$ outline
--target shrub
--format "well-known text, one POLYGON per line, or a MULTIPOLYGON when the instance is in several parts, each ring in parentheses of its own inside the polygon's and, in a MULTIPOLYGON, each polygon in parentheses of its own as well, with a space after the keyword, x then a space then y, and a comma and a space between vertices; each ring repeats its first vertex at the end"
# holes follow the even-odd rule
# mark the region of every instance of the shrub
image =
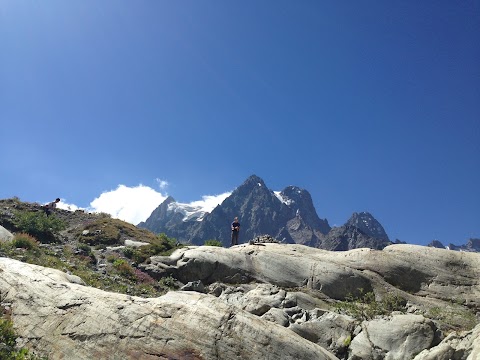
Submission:
POLYGON ((28 250, 37 250, 39 246, 38 247, 39 244, 35 237, 32 236, 26 233, 20 233, 15 235, 12 241, 12 245, 17 248, 22 248, 28 250))
MULTIPOLYGON (((358 320, 370 320, 379 315, 385 315, 390 313, 393 311, 398 311, 405 312, 406 300, 397 295, 387 294, 382 300, 376 301, 374 292, 368 292, 359 297, 355 298, 351 295, 347 296, 345 301, 342 301, 335 304, 335 311, 352 316, 358 320)), ((359 289, 362 294, 364 289, 359 289)))
MULTIPOLYGON (((5 308, 0 305, 0 314, 1 312, 0 321, 0 359, 5 360, 32 360, 41 359, 34 354, 30 353, 28 349, 24 348, 18 349, 16 344, 17 336, 13 328, 13 323, 7 314, 5 316, 5 308)), ((0 294, 0 300, 4 301, 2 294, 0 294)))
POLYGON ((148 245, 142 246, 136 249, 131 249, 127 250, 128 248, 124 249, 124 255, 128 258, 132 259, 135 263, 142 263, 146 261, 149 257, 157 255, 163 255, 167 256, 171 254, 174 250, 181 246, 177 246, 175 238, 168 238, 165 234, 161 234, 148 245))
POLYGON ((92 252, 92 250, 90 246, 86 244, 79 244, 78 247, 78 249, 85 253, 85 254, 90 255, 92 252))
POLYGON ((154 284, 155 282, 155 281, 151 276, 146 273, 145 273, 138 269, 134 269, 134 273, 137 281, 144 284, 154 284))
POLYGON ((54 233, 65 229, 65 223, 53 215, 47 217, 43 212, 30 212, 20 211, 15 214, 14 223, 18 231, 30 234, 43 242, 51 242, 54 238, 54 233))
POLYGON ((176 285, 175 286, 176 280, 170 275, 168 276, 163 278, 159 280, 159 283, 162 287, 167 288, 173 289, 176 285))
POLYGON ((430 308, 424 315, 426 317, 431 319, 436 320, 437 325, 441 330, 449 332, 453 330, 458 331, 466 330, 470 330, 476 326, 478 322, 474 312, 470 309, 454 304, 454 305, 442 307, 435 306, 430 308))
POLYGON ((135 279, 135 271, 133 267, 124 259, 119 259, 113 260, 113 266, 118 273, 123 276, 131 279, 135 279))
POLYGON ((206 240, 204 244, 206 246, 212 246, 223 247, 223 243, 221 241, 213 239, 209 240, 206 240))
POLYGON ((134 250, 132 248, 128 247, 127 247, 123 249, 123 252, 124 256, 130 259, 132 259, 134 254, 134 250))
POLYGON ((16 336, 13 329, 13 323, 9 320, 2 317, 0 320, 0 344, 2 345, 0 348, 0 358, 3 359, 7 358, 7 354, 11 354, 15 350, 16 342, 16 336))

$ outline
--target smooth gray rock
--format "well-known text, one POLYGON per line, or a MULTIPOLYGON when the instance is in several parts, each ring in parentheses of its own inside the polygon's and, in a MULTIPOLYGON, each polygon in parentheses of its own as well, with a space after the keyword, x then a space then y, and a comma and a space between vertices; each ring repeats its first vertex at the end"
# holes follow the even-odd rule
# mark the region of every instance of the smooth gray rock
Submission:
POLYGON ((363 322, 362 327, 362 332, 352 340, 349 352, 349 359, 373 359, 378 358, 392 360, 396 360, 413 359, 414 356, 422 351, 431 347, 435 337, 436 328, 431 320, 427 319, 420 315, 396 315, 389 319, 377 319, 363 322))
POLYGON ((13 234, 2 226, 0 224, 0 242, 8 242, 12 240, 14 236, 13 234))
POLYGON ((179 290, 186 291, 194 291, 202 293, 205 293, 206 291, 203 283, 199 280, 196 281, 190 282, 181 287, 181 289, 179 290))
POLYGON ((268 284, 257 284, 254 288, 250 289, 247 287, 227 287, 219 297, 222 300, 226 303, 233 305, 253 314, 260 316, 266 313, 272 308, 279 308, 286 296, 286 292, 274 285, 268 284))
POLYGON ((343 300, 349 295, 357 296, 370 291, 377 286, 391 286, 408 293, 445 301, 457 300, 474 307, 480 307, 480 254, 474 253, 459 252, 414 245, 391 245, 382 250, 358 249, 342 252, 334 252, 298 245, 272 244, 263 246, 249 245, 238 246, 228 249, 217 247, 188 247, 177 250, 171 257, 152 257, 151 269, 160 269, 167 266, 170 273, 184 283, 195 280, 201 280, 207 285, 217 281, 229 283, 246 283, 253 280, 272 284, 282 287, 303 287, 320 292, 330 298, 343 300))
POLYGON ((450 334, 438 345, 429 349, 424 350, 415 357, 414 360, 448 360, 452 359, 461 360, 476 360, 480 359, 480 324, 471 330, 459 333, 454 332, 450 334))
POLYGON ((353 332, 356 326, 356 321, 352 318, 348 316, 329 312, 318 318, 312 321, 305 322, 300 324, 293 324, 288 328, 301 336, 327 349, 329 349, 337 354, 346 352, 353 336, 353 332))
POLYGON ((289 317, 282 309, 276 308, 270 308, 266 313, 261 316, 264 319, 275 323, 285 327, 289 325, 289 317))
POLYGON ((124 245, 130 247, 134 247, 138 248, 138 247, 150 245, 149 243, 139 241, 135 241, 130 239, 126 239, 124 242, 124 245))
POLYGON ((191 292, 170 292, 161 297, 147 299, 103 291, 69 282, 65 273, 55 270, 29 264, 6 258, 0 258, 0 293, 5 296, 3 301, 11 304, 12 319, 20 339, 19 345, 35 348, 37 353, 48 356, 50 360, 123 359, 149 360, 154 359, 308 359, 338 359, 322 347, 306 340, 283 327, 260 318, 236 307, 226 304, 215 296, 191 292))

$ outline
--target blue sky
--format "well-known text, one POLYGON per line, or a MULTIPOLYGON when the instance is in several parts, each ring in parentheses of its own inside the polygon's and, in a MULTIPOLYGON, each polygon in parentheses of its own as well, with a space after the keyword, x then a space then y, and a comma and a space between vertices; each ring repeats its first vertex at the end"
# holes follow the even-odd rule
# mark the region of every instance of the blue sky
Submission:
POLYGON ((119 214, 133 222, 144 216, 169 194, 182 203, 204 201, 210 204, 215 197, 233 190, 252 174, 260 176, 273 191, 293 184, 309 190, 319 216, 338 226, 346 222, 353 212, 369 211, 380 221, 391 238, 424 245, 435 239, 460 244, 480 235, 480 3, 476 1, 276 1, 118 1, 42 1, 0 0, 0 198, 19 197, 24 201, 46 202, 60 196, 63 203, 119 214))

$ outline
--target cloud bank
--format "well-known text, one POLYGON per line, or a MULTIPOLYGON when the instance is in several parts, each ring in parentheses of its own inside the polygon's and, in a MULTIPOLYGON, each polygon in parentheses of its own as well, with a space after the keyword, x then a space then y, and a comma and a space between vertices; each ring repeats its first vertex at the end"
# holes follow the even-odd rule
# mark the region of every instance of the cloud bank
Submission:
POLYGON ((128 187, 124 185, 119 185, 117 189, 105 192, 91 202, 89 210, 96 212, 109 213, 112 217, 120 219, 136 225, 136 224, 147 219, 155 208, 159 206, 167 197, 151 188, 140 184, 134 187, 128 187))
POLYGON ((215 207, 223 202, 231 193, 232 192, 225 192, 225 193, 218 195, 206 195, 202 196, 202 200, 194 201, 188 204, 188 205, 201 208, 203 211, 207 212, 211 212, 215 207))
MULTIPOLYGON (((130 187, 123 185, 119 185, 116 189, 104 192, 92 201, 87 211, 110 214, 113 218, 117 218, 135 225, 147 219, 151 214, 168 196, 149 187, 141 185, 130 187)), ((180 204, 178 205, 186 205, 204 212, 210 212, 231 194, 231 192, 227 192, 219 195, 208 195, 202 196, 202 200, 194 201, 190 203, 180 204)), ((81 208, 73 204, 69 204, 63 200, 57 204, 57 208, 73 211, 81 208)), ((158 181, 159 187, 164 189, 168 186, 168 182, 164 181, 158 181)))

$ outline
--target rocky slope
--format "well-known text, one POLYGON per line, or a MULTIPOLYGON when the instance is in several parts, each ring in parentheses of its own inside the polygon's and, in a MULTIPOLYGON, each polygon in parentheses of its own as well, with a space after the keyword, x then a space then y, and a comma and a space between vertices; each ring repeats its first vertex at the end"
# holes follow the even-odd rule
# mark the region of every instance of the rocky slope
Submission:
MULTIPOLYGON (((381 250, 361 249, 333 252, 296 244, 263 243, 273 238, 261 237, 255 242, 228 248, 202 246, 180 247, 170 255, 156 255, 166 249, 176 249, 168 240, 123 222, 101 215, 58 210, 54 215, 67 223, 64 229, 39 239, 43 242, 30 248, 16 248, 9 245, 18 241, 18 220, 23 214, 42 215, 39 206, 14 200, 0 201, 0 306, 12 320, 19 335, 19 343, 50 359, 236 359, 402 359, 476 359, 479 353, 480 269, 479 254, 408 245, 390 245, 381 250)), ((387 240, 379 225, 361 213, 353 216, 348 225, 358 228, 367 221, 369 225, 361 231, 387 240)))
POLYGON ((33 348, 39 353, 47 353, 50 359, 190 359, 256 359, 260 358, 285 359, 335 359, 335 357, 317 345, 304 339, 288 330, 228 304, 213 296, 191 292, 171 292, 161 297, 146 299, 120 294, 109 293, 89 287, 71 283, 64 273, 51 269, 43 268, 0 257, 0 291, 4 294, 3 303, 8 303, 15 325, 25 345, 33 348))
POLYGON ((7 308, 21 339, 20 343, 52 359, 256 359, 260 358, 283 359, 476 359, 480 352, 478 319, 472 314, 480 310, 479 255, 416 246, 400 245, 390 246, 381 251, 362 249, 340 252, 331 252, 298 245, 272 244, 239 245, 231 249, 204 246, 183 248, 168 256, 153 257, 145 267, 155 277, 172 276, 196 291, 174 291, 156 298, 143 298, 107 292, 83 285, 80 279, 57 270, 40 267, 0 257, 0 288, 3 306, 7 308), (337 311, 336 304, 342 304, 352 294, 360 295, 365 292, 373 293, 379 302, 393 293, 403 300, 393 313, 356 315, 337 311), (452 333, 452 328, 467 328, 471 329, 452 333))

